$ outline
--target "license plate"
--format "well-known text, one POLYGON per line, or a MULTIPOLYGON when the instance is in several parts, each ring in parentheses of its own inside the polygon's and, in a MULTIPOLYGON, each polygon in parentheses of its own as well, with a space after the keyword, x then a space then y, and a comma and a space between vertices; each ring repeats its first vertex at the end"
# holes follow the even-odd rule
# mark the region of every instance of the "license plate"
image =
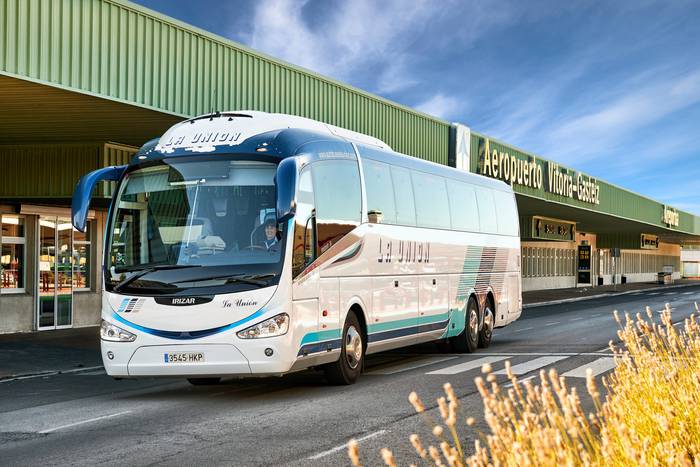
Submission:
POLYGON ((204 353, 198 352, 170 352, 168 353, 164 353, 164 362, 169 364, 182 363, 200 363, 205 361, 204 353))

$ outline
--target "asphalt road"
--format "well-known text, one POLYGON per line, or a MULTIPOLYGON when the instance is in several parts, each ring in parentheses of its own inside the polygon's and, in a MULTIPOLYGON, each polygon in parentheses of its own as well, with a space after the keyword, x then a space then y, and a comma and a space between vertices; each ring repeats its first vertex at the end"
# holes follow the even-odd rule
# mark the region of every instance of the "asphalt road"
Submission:
MULTIPOLYGON (((520 320, 506 328, 496 330, 491 347, 469 355, 440 353, 435 345, 427 344, 369 357, 365 372, 356 385, 345 387, 327 386, 321 373, 307 372, 271 379, 230 380, 211 387, 193 387, 183 380, 157 379, 113 381, 101 369, 0 382, 0 465, 78 464, 165 465, 348 465, 344 443, 352 437, 358 438, 365 465, 382 465, 379 448, 391 447, 401 465, 417 461, 407 437, 415 432, 430 441, 430 428, 406 400, 410 391, 416 390, 430 407, 435 408, 435 398, 442 394, 442 384, 450 380, 461 400, 464 414, 482 418, 482 404, 472 380, 481 372, 479 362, 489 359, 497 370, 509 359, 524 379, 537 374, 540 368, 554 367, 561 373, 572 372, 568 380, 579 387, 580 394, 585 394, 585 367, 594 366, 603 377, 609 364, 608 340, 615 339, 616 325, 612 317, 612 310, 636 312, 648 305, 660 311, 666 302, 672 305, 674 321, 681 321, 694 310, 694 300, 700 302, 700 285, 661 292, 655 291, 526 309, 520 320)), ((470 445, 484 422, 477 423, 477 430, 463 428, 463 441, 470 445)))

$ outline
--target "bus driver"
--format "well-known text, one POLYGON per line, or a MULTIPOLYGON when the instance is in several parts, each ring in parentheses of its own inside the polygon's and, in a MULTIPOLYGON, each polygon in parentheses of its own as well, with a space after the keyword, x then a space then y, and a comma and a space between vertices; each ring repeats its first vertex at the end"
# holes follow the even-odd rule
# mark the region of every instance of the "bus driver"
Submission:
POLYGON ((264 228, 265 238, 261 244, 263 246, 269 251, 277 251, 278 247, 277 228, 276 218, 272 214, 265 217, 264 228))

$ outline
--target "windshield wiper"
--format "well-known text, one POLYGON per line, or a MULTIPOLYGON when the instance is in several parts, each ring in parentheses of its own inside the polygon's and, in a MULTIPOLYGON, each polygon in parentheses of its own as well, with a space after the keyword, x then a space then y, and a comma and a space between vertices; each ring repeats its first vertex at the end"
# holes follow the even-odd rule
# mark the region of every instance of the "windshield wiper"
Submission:
POLYGON ((173 265, 170 264, 166 265, 158 265, 146 268, 138 271, 133 274, 127 278, 123 280, 113 287, 113 291, 118 292, 123 288, 139 279, 144 276, 150 273, 161 270, 180 269, 196 267, 201 267, 201 265, 173 265))
POLYGON ((172 283, 175 284, 189 282, 195 282, 211 280, 224 280, 228 283, 244 283, 262 287, 268 285, 268 281, 263 279, 269 279, 275 277, 276 274, 269 273, 271 274, 266 274, 248 275, 244 274, 226 275, 213 276, 200 278, 176 281, 172 283))

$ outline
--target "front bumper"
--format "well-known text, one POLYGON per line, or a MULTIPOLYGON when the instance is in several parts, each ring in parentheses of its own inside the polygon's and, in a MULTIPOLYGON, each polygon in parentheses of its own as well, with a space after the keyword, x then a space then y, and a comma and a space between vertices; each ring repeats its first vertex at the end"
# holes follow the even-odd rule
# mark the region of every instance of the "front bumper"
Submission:
POLYGON ((233 335, 228 335, 228 342, 213 342, 209 339, 198 342, 168 342, 164 339, 154 339, 139 335, 134 343, 101 341, 102 358, 107 374, 116 377, 187 376, 254 376, 280 375, 290 371, 296 359, 288 357, 297 353, 286 351, 289 339, 286 335, 272 338, 243 340, 238 338, 235 345, 230 342, 234 341, 233 335), (166 363, 165 354, 174 352, 197 353, 204 353, 204 362, 190 363, 166 363), (272 355, 266 355, 266 349, 272 349, 272 355))

